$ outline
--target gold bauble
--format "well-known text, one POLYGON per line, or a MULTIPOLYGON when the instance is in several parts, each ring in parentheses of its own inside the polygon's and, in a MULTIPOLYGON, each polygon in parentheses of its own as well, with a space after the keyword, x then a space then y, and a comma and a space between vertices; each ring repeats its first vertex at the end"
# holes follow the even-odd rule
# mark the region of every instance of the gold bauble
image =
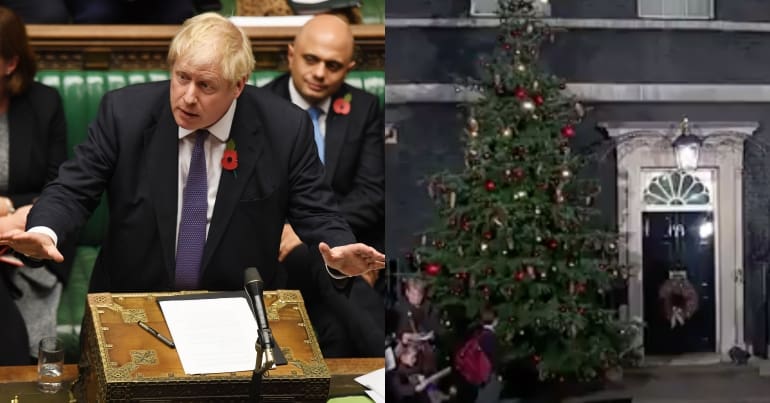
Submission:
POLYGON ((479 124, 477 120, 473 117, 470 117, 467 122, 467 128, 469 132, 477 132, 479 128, 479 124))
POLYGON ((585 109, 583 105, 579 102, 576 102, 574 106, 576 113, 577 114, 579 118, 583 118, 585 114, 585 109))

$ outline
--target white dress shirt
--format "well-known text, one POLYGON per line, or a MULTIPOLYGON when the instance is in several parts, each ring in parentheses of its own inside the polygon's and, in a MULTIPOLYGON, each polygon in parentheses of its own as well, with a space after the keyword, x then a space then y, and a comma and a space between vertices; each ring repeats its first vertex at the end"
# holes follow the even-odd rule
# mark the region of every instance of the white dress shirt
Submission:
MULTIPOLYGON (((305 100, 296 88, 292 79, 289 79, 289 93, 291 102, 304 110, 309 109, 312 105, 305 100)), ((328 96, 325 100, 315 106, 324 112, 318 117, 320 133, 323 138, 325 138, 326 128, 326 121, 331 104, 331 100, 328 96)))

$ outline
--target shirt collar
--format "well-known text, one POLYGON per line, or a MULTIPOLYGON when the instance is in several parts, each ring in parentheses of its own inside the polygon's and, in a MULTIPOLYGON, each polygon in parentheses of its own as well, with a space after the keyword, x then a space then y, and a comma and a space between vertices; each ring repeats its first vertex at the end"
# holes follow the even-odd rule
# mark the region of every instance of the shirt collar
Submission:
MULTIPOLYGON (((305 99, 299 92, 294 84, 293 80, 290 76, 289 80, 289 90, 290 98, 291 102, 304 110, 306 110, 312 106, 312 105, 305 100, 305 99)), ((329 110, 331 103, 331 99, 332 98, 328 97, 320 103, 315 106, 322 110, 325 115, 328 115, 329 110)))
MULTIPOLYGON (((206 129, 210 132, 209 133, 224 143, 228 140, 233 121, 237 100, 233 100, 232 104, 224 115, 215 123, 206 129)), ((178 134, 180 140, 196 130, 190 130, 179 127, 178 134)))

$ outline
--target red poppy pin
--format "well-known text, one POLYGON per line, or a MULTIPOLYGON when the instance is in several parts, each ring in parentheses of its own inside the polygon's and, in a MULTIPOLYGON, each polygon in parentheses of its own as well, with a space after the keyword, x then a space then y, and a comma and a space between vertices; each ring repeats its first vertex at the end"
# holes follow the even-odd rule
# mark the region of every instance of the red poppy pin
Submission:
POLYGON ((235 177, 238 177, 235 170, 238 166, 238 156, 237 152, 235 148, 235 143, 233 139, 230 139, 227 143, 221 162, 222 166, 225 170, 232 171, 235 177))
POLYGON ((351 106, 352 94, 348 93, 343 97, 337 98, 333 103, 333 109, 335 113, 342 115, 346 115, 350 112, 351 106))

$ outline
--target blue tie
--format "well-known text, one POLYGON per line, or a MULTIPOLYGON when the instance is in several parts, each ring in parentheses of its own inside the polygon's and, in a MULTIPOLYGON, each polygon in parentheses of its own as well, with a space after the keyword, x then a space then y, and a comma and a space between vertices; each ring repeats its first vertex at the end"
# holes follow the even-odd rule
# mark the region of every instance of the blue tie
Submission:
POLYGON ((319 118, 323 111, 319 108, 315 106, 311 106, 307 111, 311 117, 314 128, 314 135, 319 157, 323 164, 325 153, 324 151, 325 147, 324 143, 324 139, 321 132, 319 118))
POLYGON ((176 288, 180 290, 196 289, 199 285, 200 275, 200 268, 206 237, 206 230, 208 203, 208 192, 206 162, 204 144, 209 132, 205 130, 199 130, 196 134, 196 141, 191 155, 189 172, 183 193, 183 202, 178 239, 175 276, 176 288))

